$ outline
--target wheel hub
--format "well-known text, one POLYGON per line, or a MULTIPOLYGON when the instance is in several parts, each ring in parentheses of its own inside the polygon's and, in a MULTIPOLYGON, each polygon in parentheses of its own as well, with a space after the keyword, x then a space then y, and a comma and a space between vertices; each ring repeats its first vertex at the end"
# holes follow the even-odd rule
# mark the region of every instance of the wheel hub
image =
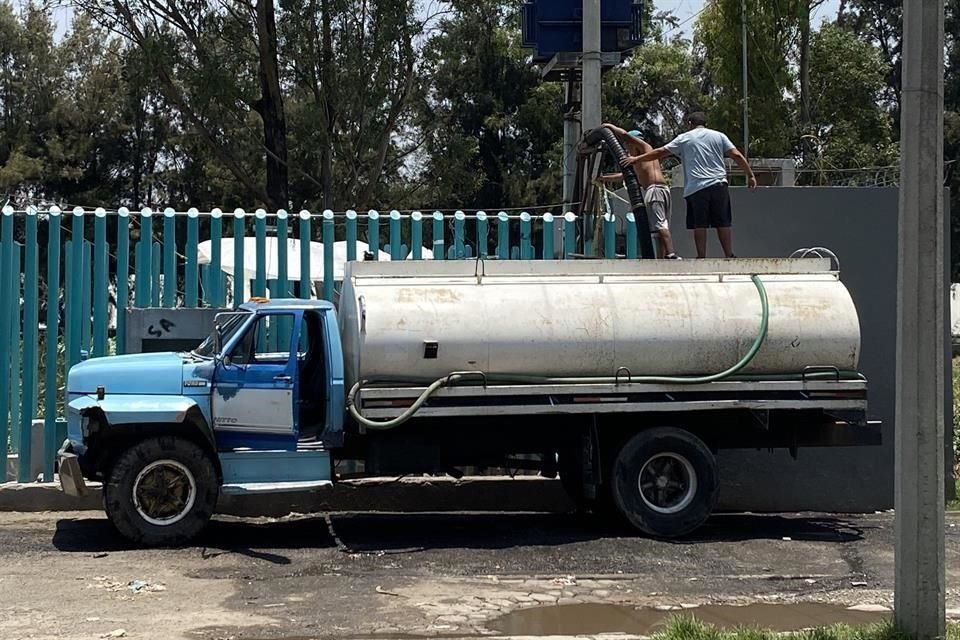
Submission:
POLYGON ((648 459, 641 469, 638 479, 638 488, 642 499, 646 506, 656 512, 667 515, 677 513, 688 507, 695 497, 697 486, 697 477, 692 465, 684 456, 673 452, 666 452, 655 455, 648 459))
POLYGON ((140 516, 149 523, 160 526, 169 526, 179 521, 188 514, 196 499, 196 482, 190 470, 180 462, 173 460, 158 460, 147 465, 140 471, 133 485, 133 495, 135 508, 140 516))

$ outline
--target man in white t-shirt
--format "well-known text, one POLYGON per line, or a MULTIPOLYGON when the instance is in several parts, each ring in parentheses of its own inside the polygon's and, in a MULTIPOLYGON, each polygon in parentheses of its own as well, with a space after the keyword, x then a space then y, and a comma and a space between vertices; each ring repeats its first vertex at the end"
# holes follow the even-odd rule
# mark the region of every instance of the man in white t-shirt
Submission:
POLYGON ((727 259, 735 257, 732 248, 732 212, 730 204, 725 158, 732 158, 747 176, 749 190, 755 190, 757 185, 755 177, 746 159, 724 133, 706 128, 706 115, 702 112, 694 112, 687 116, 688 131, 678 136, 664 146, 640 155, 627 157, 621 163, 624 167, 673 155, 681 160, 684 173, 684 196, 687 207, 687 228, 693 230, 698 258, 706 258, 706 230, 711 227, 716 228, 719 241, 727 259))

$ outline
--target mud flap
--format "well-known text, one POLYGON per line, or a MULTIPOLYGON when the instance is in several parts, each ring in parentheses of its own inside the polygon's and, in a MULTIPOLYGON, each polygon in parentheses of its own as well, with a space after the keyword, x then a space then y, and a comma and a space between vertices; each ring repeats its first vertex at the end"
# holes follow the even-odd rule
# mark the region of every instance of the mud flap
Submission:
POLYGON ((72 453, 58 453, 59 477, 61 488, 65 494, 74 497, 80 497, 86 495, 87 489, 80 467, 77 455, 72 453))

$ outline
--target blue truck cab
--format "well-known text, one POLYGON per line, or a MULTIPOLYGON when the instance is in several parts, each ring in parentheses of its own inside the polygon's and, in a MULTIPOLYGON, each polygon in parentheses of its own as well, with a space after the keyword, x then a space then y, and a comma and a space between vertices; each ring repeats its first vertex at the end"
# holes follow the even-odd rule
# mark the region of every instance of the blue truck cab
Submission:
POLYGON ((330 485, 332 476, 330 449, 342 445, 344 414, 344 370, 335 306, 325 301, 291 299, 253 300, 234 311, 218 315, 215 330, 192 352, 136 354, 87 360, 70 369, 67 384, 68 436, 58 455, 61 487, 67 494, 78 495, 86 491, 86 480, 102 482, 107 515, 125 537, 147 544, 176 544, 187 540, 203 528, 215 509, 219 495, 296 491, 330 485))

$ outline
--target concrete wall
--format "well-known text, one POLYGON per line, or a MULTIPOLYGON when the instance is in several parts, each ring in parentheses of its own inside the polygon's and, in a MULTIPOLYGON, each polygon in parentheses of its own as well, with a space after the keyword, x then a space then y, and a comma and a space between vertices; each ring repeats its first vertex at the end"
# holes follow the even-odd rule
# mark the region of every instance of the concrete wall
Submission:
POLYGON ((131 308, 126 311, 126 353, 190 350, 198 346, 210 333, 215 323, 215 318, 218 313, 229 309, 205 308, 131 308))
MULTIPOLYGON (((869 380, 870 418, 883 420, 882 447, 802 449, 796 462, 785 452, 726 451, 720 455, 722 480, 721 508, 756 510, 805 510, 861 511, 891 508, 893 504, 896 311, 898 192, 896 188, 798 188, 764 188, 752 193, 743 188, 732 188, 734 252, 741 257, 787 256, 799 247, 821 246, 829 248, 839 256, 841 277, 850 291, 860 315, 862 342, 861 370, 869 380)), ((672 228, 678 253, 686 258, 695 257, 692 233, 686 230, 684 202, 680 190, 674 188, 672 228)), ((948 441, 952 426, 950 373, 944 390, 948 441)), ((949 372, 949 307, 945 307, 945 361, 930 366, 943 366, 949 372)), ((708 256, 722 255, 714 231, 709 232, 708 256)), ((949 270, 941 275, 949 292, 949 270)))

